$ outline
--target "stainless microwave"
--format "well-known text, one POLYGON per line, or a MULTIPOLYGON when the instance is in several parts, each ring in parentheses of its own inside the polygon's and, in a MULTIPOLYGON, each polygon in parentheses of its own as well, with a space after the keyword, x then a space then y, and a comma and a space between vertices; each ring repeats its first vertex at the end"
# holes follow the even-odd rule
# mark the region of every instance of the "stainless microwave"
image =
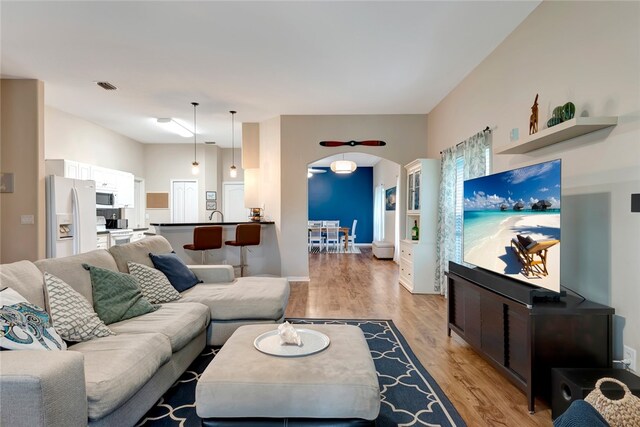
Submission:
POLYGON ((116 194, 112 192, 96 192, 96 204, 97 208, 114 208, 116 205, 116 194))

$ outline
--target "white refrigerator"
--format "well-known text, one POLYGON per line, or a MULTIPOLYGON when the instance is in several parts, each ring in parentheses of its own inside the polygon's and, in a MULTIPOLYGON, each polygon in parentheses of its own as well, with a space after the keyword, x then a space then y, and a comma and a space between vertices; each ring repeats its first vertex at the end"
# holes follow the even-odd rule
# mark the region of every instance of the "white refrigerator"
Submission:
POLYGON ((91 180, 81 180, 66 178, 49 174, 46 178, 47 235, 46 250, 47 258, 58 258, 83 253, 96 249, 97 243, 96 212, 96 199, 95 182, 91 180))

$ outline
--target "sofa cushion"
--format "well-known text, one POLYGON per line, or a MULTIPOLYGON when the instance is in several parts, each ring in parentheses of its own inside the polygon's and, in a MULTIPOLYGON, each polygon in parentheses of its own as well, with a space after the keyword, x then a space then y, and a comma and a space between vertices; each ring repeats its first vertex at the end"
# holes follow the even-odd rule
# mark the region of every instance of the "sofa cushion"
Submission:
POLYGON ((171 284, 177 291, 182 292, 192 287, 201 282, 179 257, 173 252, 166 254, 158 254, 148 253, 155 267, 164 274, 165 274, 171 284))
POLYGON ((155 268, 133 262, 127 263, 130 274, 137 279, 143 295, 153 304, 159 304, 174 301, 180 298, 180 294, 171 284, 165 275, 160 271, 155 268))
POLYGON ((172 251, 172 248, 168 241, 163 236, 150 236, 138 241, 122 245, 114 245, 109 250, 118 267, 119 271, 129 273, 127 262, 133 262, 151 267, 155 267, 149 257, 149 253, 168 253, 172 251))
POLYGON ((27 302, 25 298, 11 288, 7 288, 0 291, 0 348, 12 350, 66 350, 66 344, 53 327, 48 313, 43 309, 27 302))
POLYGON ((93 292, 94 308, 99 317, 106 325, 142 315, 156 310, 158 307, 153 305, 143 296, 136 278, 128 274, 104 269, 86 264, 82 264, 84 268, 90 271, 93 292))
POLYGON ((90 340, 97 337, 106 337, 114 333, 102 322, 89 303, 82 295, 73 289, 66 282, 51 274, 45 271, 44 276, 45 284, 47 291, 50 310, 54 326, 63 339, 74 342, 90 340))
POLYGON ((113 258, 107 250, 101 249, 77 255, 60 258, 44 259, 35 262, 35 265, 43 272, 48 272, 64 281, 85 298, 93 306, 92 289, 90 277, 90 273, 81 266, 84 263, 111 270, 118 271, 117 266, 113 258))
POLYGON ((45 303, 44 284, 41 271, 30 261, 20 261, 13 263, 0 265, 0 285, 3 287, 7 286, 13 289, 26 298, 27 301, 40 307, 47 308, 45 303))
POLYGON ((200 284, 181 293, 182 298, 175 304, 185 302, 199 302, 206 305, 211 309, 211 320, 241 320, 245 319, 278 320, 283 318, 289 295, 289 285, 287 279, 283 278, 251 277, 238 278, 233 284, 220 285, 214 284, 200 284))
POLYGON ((168 303, 161 306, 157 311, 110 325, 111 329, 118 334, 134 334, 154 332, 163 334, 169 339, 171 346, 172 352, 176 352, 180 350, 192 340, 204 331, 209 323, 209 309, 204 305, 197 303, 180 304, 174 303, 168 303))
POLYGON ((90 420, 100 419, 112 412, 133 396, 156 372, 159 368, 171 358, 171 347, 167 337, 157 333, 147 334, 121 334, 72 345, 69 350, 80 352, 84 355, 85 378, 87 391, 88 415, 90 420))

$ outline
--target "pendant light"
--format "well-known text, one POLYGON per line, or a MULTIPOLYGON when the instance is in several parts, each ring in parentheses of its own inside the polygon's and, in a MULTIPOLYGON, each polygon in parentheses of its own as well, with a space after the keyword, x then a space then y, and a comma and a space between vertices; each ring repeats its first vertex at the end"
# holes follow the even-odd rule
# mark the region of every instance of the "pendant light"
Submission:
POLYGON ((196 108, 199 104, 195 102, 190 103, 193 105, 194 111, 194 128, 193 132, 194 142, 194 160, 192 163, 192 174, 196 176, 199 172, 199 164, 197 161, 196 140, 196 108))
POLYGON ((234 120, 235 114, 238 112, 231 110, 230 112, 232 115, 232 165, 230 166, 229 173, 231 178, 236 178, 237 176, 237 169, 235 165, 235 160, 234 139, 234 120))
POLYGON ((331 163, 330 167, 333 172, 339 174, 349 174, 353 172, 358 168, 355 162, 348 160, 344 160, 344 154, 342 155, 343 159, 341 160, 337 160, 331 163))

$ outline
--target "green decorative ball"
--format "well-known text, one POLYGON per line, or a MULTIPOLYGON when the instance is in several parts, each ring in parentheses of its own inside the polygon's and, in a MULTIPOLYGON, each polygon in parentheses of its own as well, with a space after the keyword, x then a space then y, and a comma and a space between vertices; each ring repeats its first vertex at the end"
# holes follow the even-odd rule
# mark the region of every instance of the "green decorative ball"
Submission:
POLYGON ((562 111, 562 117, 564 121, 565 121, 572 119, 575 115, 575 106, 572 102, 568 102, 563 106, 562 111))
POLYGON ((563 118, 563 107, 561 106, 557 106, 553 111, 553 118, 556 118, 561 120, 562 122, 563 118))

